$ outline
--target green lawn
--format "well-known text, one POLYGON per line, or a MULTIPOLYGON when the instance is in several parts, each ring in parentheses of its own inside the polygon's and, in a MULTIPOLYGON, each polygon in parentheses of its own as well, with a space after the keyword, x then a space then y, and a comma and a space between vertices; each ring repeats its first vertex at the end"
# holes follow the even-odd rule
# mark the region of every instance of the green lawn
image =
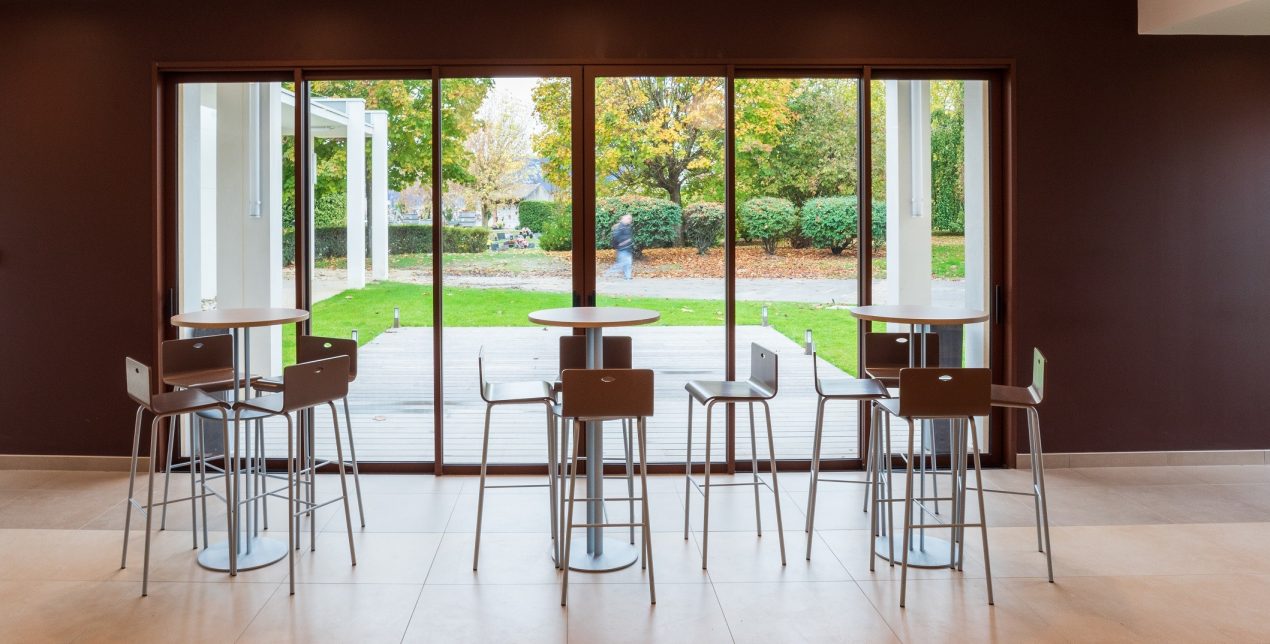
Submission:
MULTIPOLYGON (((333 337, 348 337, 354 328, 359 331, 359 343, 364 345, 392 325, 393 308, 399 306, 402 326, 432 326, 432 291, 431 286, 390 282, 374 282, 359 290, 349 290, 314 305, 312 329, 314 334, 333 337)), ((538 309, 570 306, 570 297, 566 294, 516 290, 451 287, 444 289, 444 324, 454 327, 507 326, 535 326, 527 320, 527 313, 538 309)), ((809 304, 775 302, 768 304, 770 322, 774 328, 801 346, 805 329, 814 329, 818 352, 823 358, 852 373, 856 362, 856 323, 847 311, 809 304)), ((660 326, 708 326, 723 325, 723 301, 632 297, 601 297, 597 300, 599 305, 615 305, 654 309, 661 313, 660 326)), ((738 324, 753 325, 759 324, 763 302, 737 302, 738 324)), ((284 330, 283 357, 286 364, 294 362, 294 326, 286 326, 284 330)))

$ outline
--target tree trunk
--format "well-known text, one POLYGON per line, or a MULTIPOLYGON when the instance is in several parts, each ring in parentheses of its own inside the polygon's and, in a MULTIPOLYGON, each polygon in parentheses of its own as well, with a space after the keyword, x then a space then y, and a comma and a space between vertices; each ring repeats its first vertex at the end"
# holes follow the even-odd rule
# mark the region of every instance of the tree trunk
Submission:
MULTIPOLYGON (((671 181, 671 185, 667 189, 669 199, 682 209, 682 185, 671 181)), ((676 229, 676 239, 675 243, 676 247, 683 247, 685 238, 682 219, 676 229)))

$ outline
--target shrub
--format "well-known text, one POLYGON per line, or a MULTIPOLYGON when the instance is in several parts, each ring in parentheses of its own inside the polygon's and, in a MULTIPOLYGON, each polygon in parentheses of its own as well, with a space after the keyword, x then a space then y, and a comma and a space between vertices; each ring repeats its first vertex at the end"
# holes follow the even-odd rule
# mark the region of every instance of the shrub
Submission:
MULTIPOLYGON (((341 191, 325 193, 318 197, 315 206, 314 224, 316 228, 331 228, 347 226, 346 200, 345 193, 341 191)), ((295 229, 295 205, 293 192, 287 192, 284 197, 282 208, 283 225, 284 229, 295 229)))
POLYGON ((871 227, 873 240, 875 243, 880 242, 884 242, 886 238, 886 218, 887 216, 886 205, 884 201, 875 201, 872 205, 872 223, 871 227))
POLYGON ((681 208, 669 200, 638 196, 602 198, 597 204, 595 227, 597 248, 611 248, 611 230, 621 216, 629 214, 633 217, 634 251, 638 256, 644 248, 672 247, 679 238, 683 215, 681 208))
POLYGON ((856 239, 858 231, 858 201, 855 196, 816 197, 807 201, 803 206, 801 214, 801 230, 803 235, 810 239, 815 248, 829 248, 832 254, 838 255, 856 239))
POLYGON ((539 246, 545 251, 566 251, 572 249, 572 231, 571 227, 572 219, 570 214, 562 213, 555 215, 546 222, 544 229, 538 240, 539 246))
POLYGON ((537 233, 545 233, 545 226, 550 219, 561 212, 561 206, 554 201, 526 200, 518 203, 518 215, 520 226, 537 233))
MULTIPOLYGON (((430 225, 389 225, 389 255, 432 253, 432 230, 430 225)), ((447 226, 443 230, 446 251, 453 253, 480 253, 488 249, 489 228, 455 227, 447 226)), ((346 257, 347 252, 346 237, 346 227, 324 227, 315 230, 314 247, 315 259, 327 260, 346 257)), ((283 255, 284 266, 294 264, 294 231, 284 232, 283 255)), ((369 233, 366 238, 367 256, 371 255, 369 233)))
POLYGON ((798 223, 797 210, 790 200, 774 197, 761 197, 748 200, 742 204, 738 210, 738 216, 743 221, 746 234, 751 238, 760 239, 767 254, 774 255, 777 242, 795 232, 798 223))
POLYGON ((442 231, 443 241, 443 251, 451 253, 478 253, 485 252, 489 247, 490 229, 483 227, 467 227, 445 226, 442 231))
POLYGON ((718 244, 723 231, 726 212, 723 204, 711 202, 700 202, 688 205, 683 211, 683 228, 685 240, 696 247, 699 255, 705 255, 710 248, 718 244))

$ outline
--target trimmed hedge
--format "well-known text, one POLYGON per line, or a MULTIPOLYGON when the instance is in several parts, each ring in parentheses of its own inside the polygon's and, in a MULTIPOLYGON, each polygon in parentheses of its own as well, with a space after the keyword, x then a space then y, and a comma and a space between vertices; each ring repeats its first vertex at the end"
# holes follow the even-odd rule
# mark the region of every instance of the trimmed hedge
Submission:
MULTIPOLYGON (((432 230, 430 225, 389 225, 388 230, 389 255, 427 253, 432 252, 432 230)), ((488 249, 490 229, 479 227, 462 227, 446 226, 443 230, 446 252, 459 253, 481 253, 488 249)), ((316 229, 314 244, 315 259, 333 259, 345 257, 347 249, 347 229, 343 227, 327 227, 316 229)), ((284 265, 294 264, 294 232, 284 232, 283 251, 284 265)), ((367 234, 367 256, 370 255, 370 238, 367 234)))
POLYGON ((611 248, 611 230, 621 216, 629 214, 633 217, 634 251, 637 256, 644 248, 661 248, 674 246, 678 240, 683 218, 682 209, 672 201, 640 196, 602 198, 597 204, 595 225, 597 249, 611 248))
POLYGON ((760 197, 744 201, 738 210, 738 216, 742 223, 747 237, 761 240, 765 253, 774 256, 777 242, 788 237, 796 231, 798 226, 798 211, 792 202, 786 199, 774 197, 760 197))
MULTIPOLYGON (((810 199, 803 206, 801 218, 801 230, 803 235, 810 239, 816 248, 828 248, 835 256, 855 242, 858 231, 858 198, 853 196, 822 197, 810 199)), ((886 224, 884 202, 874 202, 872 209, 872 228, 873 238, 878 241, 885 240, 886 224)))
POLYGON ((520 226, 536 233, 544 233, 548 221, 562 211, 561 205, 551 201, 527 200, 518 203, 518 217, 520 226))
POLYGON ((718 244, 723 231, 726 212, 723 204, 712 202, 700 202, 688 205, 683 211, 683 229, 686 242, 696 247, 699 255, 707 254, 708 249, 718 244))
POLYGON ((572 249, 572 218, 571 213, 563 212, 555 215, 545 223, 544 230, 538 240, 540 248, 546 251, 567 251, 572 249))

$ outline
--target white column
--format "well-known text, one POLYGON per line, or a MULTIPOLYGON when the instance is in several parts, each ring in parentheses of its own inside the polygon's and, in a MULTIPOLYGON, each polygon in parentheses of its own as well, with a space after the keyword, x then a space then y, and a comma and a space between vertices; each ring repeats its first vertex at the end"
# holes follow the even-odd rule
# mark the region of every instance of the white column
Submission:
POLYGON ((252 251, 246 246, 250 238, 244 230, 248 213, 248 130, 249 108, 248 85, 244 83, 217 84, 216 176, 217 270, 217 302, 219 308, 229 308, 251 306, 244 289, 246 278, 244 272, 246 259, 252 251))
MULTIPOLYGON (((988 120, 989 88, 986 81, 964 81, 964 179, 965 211, 965 305, 969 308, 988 311, 990 287, 987 198, 989 194, 988 175, 989 124, 988 120)), ((987 366, 988 347, 986 323, 967 325, 965 332, 966 348, 965 362, 968 367, 987 366)))
POLYGON ((371 174, 371 190, 369 195, 371 232, 372 278, 376 280, 384 280, 388 278, 388 225, 387 216, 388 194, 388 112, 381 110, 367 111, 372 127, 371 174))
POLYGON ((886 85, 886 112, 887 304, 927 305, 931 304, 931 162, 930 139, 930 90, 928 81, 887 80, 886 85))
POLYGON ((186 84, 181 86, 180 147, 180 205, 179 222, 181 245, 181 275, 179 308, 181 312, 202 310, 206 299, 210 305, 216 296, 216 91, 212 84, 186 84))
MULTIPOLYGON (((261 103, 262 117, 260 125, 261 139, 261 216, 266 227, 268 244, 267 276, 269 301, 274 307, 295 307, 294 288, 288 288, 283 276, 283 250, 284 238, 282 208, 283 192, 283 117, 282 88, 280 83, 263 83, 261 87, 261 103)), ((257 368, 259 373, 280 375, 282 367, 282 327, 270 327, 269 340, 260 359, 265 362, 257 368)))
POLYGON ((347 119, 346 151, 347 245, 347 285, 351 290, 365 287, 365 211, 366 207, 365 182, 365 111, 364 100, 351 99, 344 102, 347 119))

